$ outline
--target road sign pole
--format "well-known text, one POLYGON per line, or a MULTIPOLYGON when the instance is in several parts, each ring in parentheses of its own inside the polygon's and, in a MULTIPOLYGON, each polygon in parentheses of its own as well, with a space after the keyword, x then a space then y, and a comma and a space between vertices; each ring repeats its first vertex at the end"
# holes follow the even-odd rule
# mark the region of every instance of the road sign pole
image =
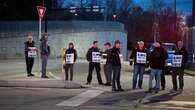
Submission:
MULTIPOLYGON (((38 64, 40 76, 41 74, 41 55, 40 51, 42 50, 39 50, 39 54, 38 57, 39 55, 38 60, 39 63, 38 64)), ((42 39, 41 38, 41 24, 42 20, 43 19, 39 18, 39 33, 38 40, 42 39)), ((41 41, 39 44, 39 49, 41 45, 41 41)))

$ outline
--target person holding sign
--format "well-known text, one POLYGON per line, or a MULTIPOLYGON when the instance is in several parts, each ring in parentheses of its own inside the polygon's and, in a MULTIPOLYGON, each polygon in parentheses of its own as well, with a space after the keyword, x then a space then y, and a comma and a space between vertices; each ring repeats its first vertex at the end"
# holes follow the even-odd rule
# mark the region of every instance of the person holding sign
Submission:
POLYGON ((110 62, 107 62, 107 57, 110 52, 111 52, 111 44, 108 42, 107 42, 104 44, 105 48, 105 52, 103 52, 102 57, 102 63, 104 67, 104 70, 106 82, 105 85, 107 86, 111 86, 111 76, 112 78, 111 66, 110 62))
POLYGON ((100 71, 101 70, 100 66, 101 56, 100 49, 98 47, 98 41, 94 41, 92 47, 90 48, 89 49, 86 55, 86 58, 89 63, 89 68, 88 72, 87 83, 86 83, 87 85, 91 84, 92 76, 92 74, 95 67, 97 75, 98 83, 101 85, 103 85, 101 76, 100 71))
POLYGON ((37 48, 35 46, 35 42, 33 41, 33 37, 32 36, 28 36, 27 39, 28 40, 24 43, 25 47, 25 56, 26 64, 27 76, 30 77, 35 75, 33 73, 32 75, 32 70, 34 63, 34 59, 37 55, 37 48))
POLYGON ((112 83, 112 91, 124 91, 121 86, 120 82, 121 66, 120 50, 120 44, 121 44, 119 40, 116 40, 114 44, 114 47, 112 48, 110 53, 108 54, 107 61, 108 62, 111 64, 112 72, 113 72, 112 83))
POLYGON ((65 65, 64 64, 65 76, 65 80, 68 81, 69 77, 67 76, 69 76, 68 72, 70 69, 70 81, 74 80, 73 79, 73 72, 74 68, 73 70, 74 64, 76 62, 77 56, 77 52, 74 48, 74 45, 71 41, 71 43, 69 43, 69 47, 66 51, 64 55, 65 65))
POLYGON ((138 45, 135 49, 134 48, 130 57, 130 65, 132 65, 134 60, 134 65, 133 76, 133 89, 137 89, 136 88, 138 77, 139 75, 139 78, 138 85, 141 90, 143 81, 143 76, 145 69, 145 65, 147 64, 148 60, 148 52, 146 48, 144 46, 144 42, 142 41, 140 41, 137 43, 138 45))
POLYGON ((188 60, 188 53, 184 46, 183 45, 183 41, 178 41, 177 44, 177 48, 174 56, 173 57, 172 63, 173 69, 172 77, 173 87, 173 91, 177 91, 178 87, 177 86, 177 76, 179 76, 179 90, 182 91, 183 89, 184 83, 183 79, 184 81, 183 75, 184 77, 184 72, 185 66, 188 60))

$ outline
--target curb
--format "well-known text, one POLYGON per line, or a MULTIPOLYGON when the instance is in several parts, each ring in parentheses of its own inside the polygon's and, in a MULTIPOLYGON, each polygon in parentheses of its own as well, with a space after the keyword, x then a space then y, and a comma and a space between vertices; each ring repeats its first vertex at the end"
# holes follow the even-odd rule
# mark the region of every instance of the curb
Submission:
POLYGON ((193 71, 188 70, 184 70, 184 73, 191 76, 195 76, 195 72, 193 71))
POLYGON ((35 81, 29 80, 0 80, 0 87, 19 87, 34 88, 54 88, 69 89, 78 89, 83 88, 82 85, 78 84, 79 83, 70 82, 66 82, 58 80, 33 80, 35 81))

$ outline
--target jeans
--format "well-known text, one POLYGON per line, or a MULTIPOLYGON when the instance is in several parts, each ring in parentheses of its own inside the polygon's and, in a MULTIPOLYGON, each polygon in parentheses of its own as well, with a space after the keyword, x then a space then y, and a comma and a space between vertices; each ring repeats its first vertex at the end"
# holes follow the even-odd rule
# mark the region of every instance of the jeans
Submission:
POLYGON ((32 70, 34 63, 34 58, 28 58, 28 55, 25 56, 26 62, 26 66, 27 74, 32 74, 32 70))
POLYGON ((41 70, 42 76, 46 76, 46 70, 48 57, 47 55, 41 55, 42 65, 42 72, 41 70))
POLYGON ((142 88, 143 79, 144 69, 145 71, 145 66, 143 65, 136 65, 135 63, 133 73, 133 88, 136 88, 138 77, 139 74, 139 80, 138 84, 139 88, 142 88))
POLYGON ((120 81, 120 77, 121 67, 119 66, 112 66, 113 75, 112 84, 112 88, 115 89, 116 89, 116 83, 119 90, 120 89, 121 89, 120 81))
POLYGON ((64 68, 65 68, 65 80, 68 80, 69 78, 69 74, 68 73, 70 69, 70 81, 74 80, 73 79, 73 70, 74 64, 66 64, 64 68))
POLYGON ((173 71, 172 75, 173 89, 176 90, 177 90, 178 86, 177 88, 177 76, 180 76, 178 77, 179 81, 179 89, 183 89, 184 83, 184 77, 183 79, 184 75, 184 69, 180 69, 174 68, 173 71))
POLYGON ((156 81, 157 79, 156 83, 156 86, 155 86, 158 91, 160 88, 161 77, 162 71, 161 69, 152 69, 151 67, 151 71, 149 81, 149 89, 152 89, 153 87, 153 80, 155 77, 156 75, 156 81))
POLYGON ((106 84, 111 84, 112 70, 112 65, 110 64, 105 64, 104 66, 104 70, 106 82, 106 84))
POLYGON ((87 80, 88 83, 91 83, 93 71, 95 67, 97 75, 98 83, 101 84, 102 82, 100 71, 101 70, 100 66, 100 63, 98 63, 90 62, 89 65, 88 75, 87 80))

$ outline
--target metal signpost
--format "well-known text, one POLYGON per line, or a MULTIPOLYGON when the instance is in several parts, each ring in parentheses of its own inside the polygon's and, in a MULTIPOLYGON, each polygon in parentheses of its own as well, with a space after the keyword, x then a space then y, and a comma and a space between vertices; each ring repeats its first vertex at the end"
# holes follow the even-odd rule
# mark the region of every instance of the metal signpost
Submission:
MULTIPOLYGON (((38 40, 42 39, 41 38, 41 23, 44 16, 45 15, 46 7, 42 6, 37 6, 37 10, 39 15, 39 35, 38 40)), ((40 72, 41 70, 41 58, 40 49, 38 53, 39 53, 38 57, 39 55, 38 60, 39 64, 38 62, 39 65, 38 65, 40 72)), ((39 46, 40 46, 40 45, 39 44, 39 46)))

